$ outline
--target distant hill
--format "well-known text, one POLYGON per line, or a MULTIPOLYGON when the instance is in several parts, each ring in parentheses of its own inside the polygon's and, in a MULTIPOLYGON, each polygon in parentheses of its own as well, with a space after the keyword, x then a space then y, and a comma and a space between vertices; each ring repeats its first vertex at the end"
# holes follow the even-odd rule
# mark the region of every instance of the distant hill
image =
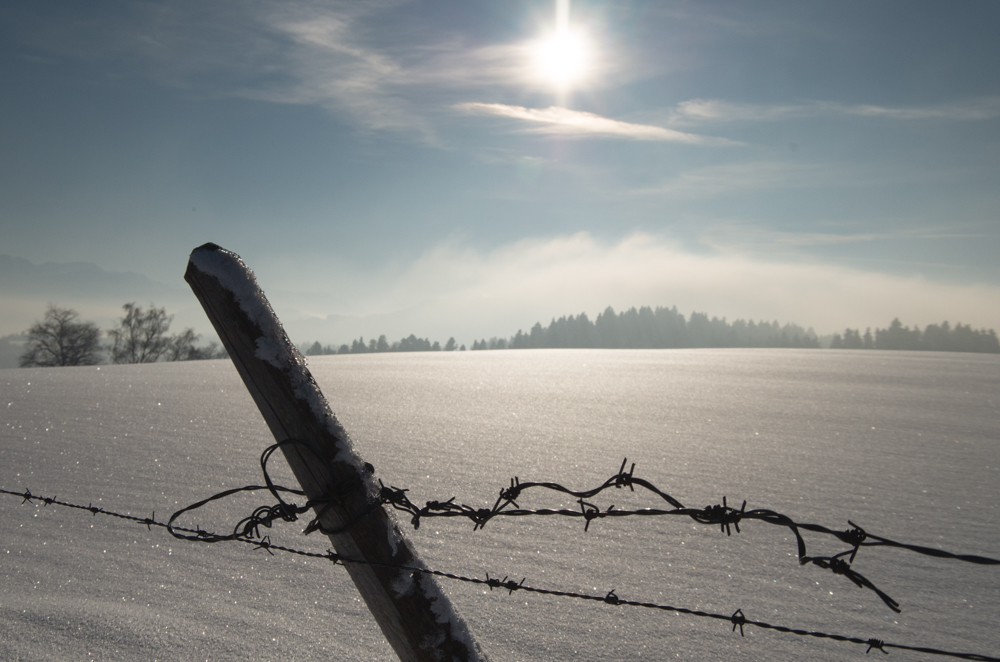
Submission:
POLYGON ((183 291, 179 286, 171 287, 134 272, 109 272, 92 263, 79 262, 61 263, 50 262, 35 264, 26 259, 0 254, 0 290, 6 298, 38 298, 53 297, 61 299, 110 299, 114 301, 123 301, 173 298, 183 291))
MULTIPOLYGON (((42 316, 47 305, 52 304, 76 310, 85 318, 94 321, 103 327, 120 315, 122 304, 134 301, 146 304, 153 302, 178 312, 185 308, 197 308, 197 303, 179 278, 176 285, 167 285, 137 273, 107 271, 92 263, 77 262, 67 263, 50 262, 35 264, 26 259, 0 254, 0 334, 22 333, 42 316)), ((175 320, 178 326, 194 326, 188 317, 175 320)))

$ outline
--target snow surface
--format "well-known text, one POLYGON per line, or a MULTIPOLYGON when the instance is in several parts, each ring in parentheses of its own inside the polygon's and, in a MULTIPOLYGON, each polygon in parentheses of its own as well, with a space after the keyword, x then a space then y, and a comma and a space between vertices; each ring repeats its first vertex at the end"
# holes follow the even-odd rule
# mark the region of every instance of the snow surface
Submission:
MULTIPOLYGON (((691 507, 740 501, 845 530, 847 518, 892 539, 973 554, 1000 557, 1000 358, 932 353, 769 350, 618 351, 533 350, 314 357, 308 366, 362 455, 386 484, 409 488, 413 502, 448 499, 488 507, 511 478, 553 480, 577 489, 594 487, 616 471, 624 456, 637 463, 636 471, 691 507)), ((161 530, 0 495, 0 659, 7 660, 388 660, 395 659, 343 569, 327 562, 265 552, 235 543, 206 545, 176 540, 161 530)), ((728 614, 740 607, 749 619, 887 641, 996 655, 1000 569, 939 560, 895 550, 862 549, 854 567, 902 604, 903 614, 891 613, 874 594, 820 568, 798 566, 793 539, 778 527, 747 521, 733 537, 680 518, 598 520, 585 535, 580 519, 496 519, 479 532, 460 520, 425 520, 417 532, 402 524, 427 566, 461 574, 512 578, 534 586, 606 594, 728 614)), ((261 482, 257 460, 271 436, 229 361, 0 371, 0 486, 165 520, 173 511, 225 488, 261 482)), ((493 661, 641 659, 863 660, 864 647, 747 628, 743 639, 724 621, 442 582, 442 587, 493 661)), ((185 523, 225 531, 267 498, 259 496, 214 505, 185 523)), ((325 539, 302 536, 297 523, 267 532, 274 542, 325 552, 325 539)), ((637 493, 616 490, 592 501, 624 508, 660 505, 637 493)), ((526 493, 519 502, 524 507, 578 507, 571 499, 526 493)), ((811 553, 836 553, 843 546, 806 534, 811 553)), ((292 484, 290 472, 273 461, 277 481, 292 484)), ((935 659, 894 650, 892 659, 935 659)))

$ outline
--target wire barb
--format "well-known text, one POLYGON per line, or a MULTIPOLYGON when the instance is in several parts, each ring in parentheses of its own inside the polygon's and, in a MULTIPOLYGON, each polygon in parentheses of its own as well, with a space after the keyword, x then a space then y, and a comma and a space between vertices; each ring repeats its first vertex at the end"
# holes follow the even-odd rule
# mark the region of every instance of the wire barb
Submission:
POLYGON ((888 655, 888 651, 884 651, 884 644, 883 640, 872 638, 867 641, 868 647, 866 654, 870 653, 871 650, 874 649, 880 650, 882 653, 888 655))
POLYGON ((860 547, 867 539, 867 535, 863 529, 852 522, 849 519, 848 522, 853 528, 845 532, 843 539, 846 543, 853 545, 853 549, 848 563, 853 563, 860 547))
POLYGON ((744 500, 741 510, 738 511, 728 506, 726 498, 724 495, 722 505, 706 506, 702 513, 692 515, 693 518, 702 523, 715 524, 720 524, 720 531, 726 532, 727 536, 731 534, 730 525, 734 526, 738 534, 740 531, 739 526, 739 522, 745 514, 746 504, 746 500, 744 500))
POLYGON ((630 490, 634 492, 634 487, 632 483, 633 475, 634 475, 635 463, 632 463, 631 467, 628 473, 624 473, 624 469, 627 462, 627 458, 624 458, 618 473, 615 477, 615 481, 614 485, 616 488, 629 487, 630 490))
MULTIPOLYGON (((490 578, 488 572, 484 583, 488 585, 491 591, 495 588, 502 588, 508 590, 509 595, 515 591, 524 588, 523 584, 526 578, 522 578, 521 582, 517 582, 505 576, 503 580, 501 580, 494 578, 490 578)), ((431 574, 440 574, 436 572, 431 572, 431 574)))
POLYGON ((730 619, 733 624, 733 628, 732 631, 735 632, 738 625, 740 631, 741 637, 745 637, 743 626, 747 623, 747 621, 741 609, 737 609, 732 615, 730 619))

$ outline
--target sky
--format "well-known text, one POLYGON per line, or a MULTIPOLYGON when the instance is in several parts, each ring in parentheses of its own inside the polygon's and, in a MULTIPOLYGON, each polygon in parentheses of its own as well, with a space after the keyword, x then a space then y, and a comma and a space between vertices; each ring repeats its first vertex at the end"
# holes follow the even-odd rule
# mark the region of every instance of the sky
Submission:
POLYGON ((417 334, 439 340, 505 336, 558 316, 650 305, 722 317, 793 322, 826 334, 845 329, 948 321, 1000 329, 1000 39, 1000 4, 993 2, 629 2, 539 1, 181 2, 3 3, 0 17, 0 335, 22 331, 52 302, 109 325, 126 301, 164 305, 180 324, 209 335, 211 328, 182 278, 190 250, 210 240, 243 256, 295 342, 340 343, 359 336, 417 334))

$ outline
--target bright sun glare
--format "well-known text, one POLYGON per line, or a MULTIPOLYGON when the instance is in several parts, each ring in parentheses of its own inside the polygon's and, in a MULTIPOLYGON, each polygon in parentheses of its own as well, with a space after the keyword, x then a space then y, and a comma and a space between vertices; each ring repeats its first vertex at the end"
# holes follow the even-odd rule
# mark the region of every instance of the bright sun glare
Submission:
POLYGON ((556 29, 552 34, 538 43, 535 50, 535 64, 537 72, 541 77, 561 90, 565 90, 584 79, 590 64, 591 55, 589 46, 583 34, 570 28, 569 23, 569 0, 556 0, 556 29))

